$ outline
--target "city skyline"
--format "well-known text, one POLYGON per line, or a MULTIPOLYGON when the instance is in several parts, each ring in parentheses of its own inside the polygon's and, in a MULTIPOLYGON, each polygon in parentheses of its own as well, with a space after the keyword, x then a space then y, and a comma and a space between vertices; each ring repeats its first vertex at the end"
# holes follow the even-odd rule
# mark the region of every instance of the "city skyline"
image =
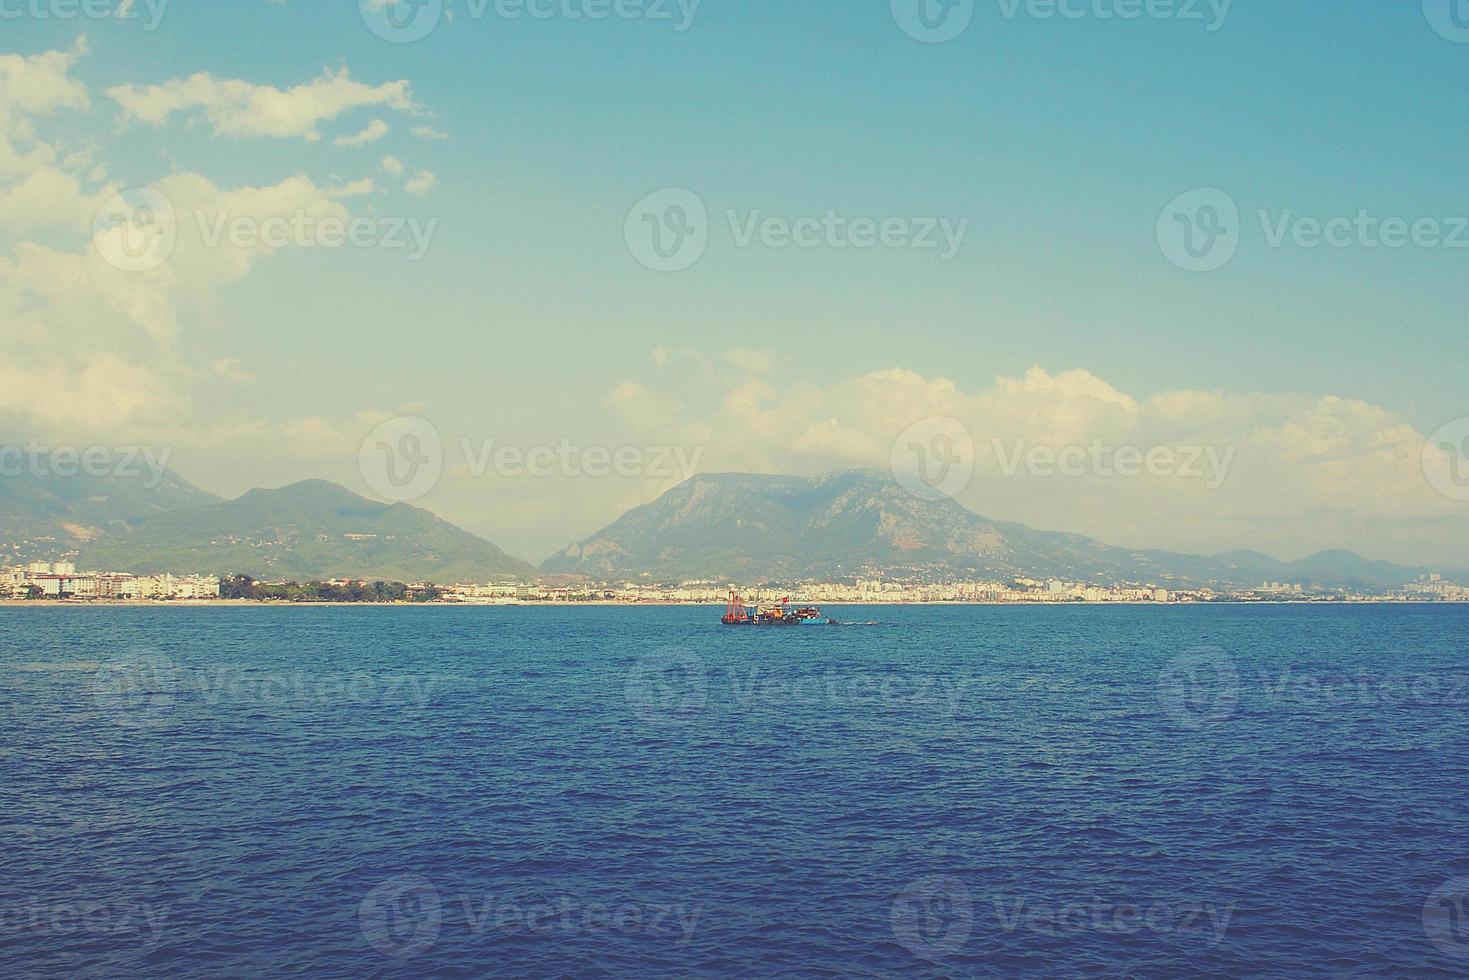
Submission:
POLYGON ((336 601, 389 603, 423 601, 478 605, 554 603, 585 604, 668 604, 705 605, 745 601, 755 605, 786 605, 809 601, 866 605, 919 604, 1106 603, 1149 604, 1232 602, 1469 602, 1469 587, 1430 573, 1391 589, 1346 588, 1266 580, 1257 586, 1108 583, 1050 578, 916 580, 866 576, 836 581, 755 582, 724 578, 655 583, 613 579, 568 583, 551 576, 516 582, 388 582, 370 577, 334 576, 305 583, 280 577, 259 579, 246 575, 173 575, 79 569, 72 561, 36 561, 0 569, 0 599, 97 602, 132 601, 204 602, 219 601, 336 601), (337 591, 359 586, 358 598, 337 598, 335 593, 290 599, 285 588, 269 595, 226 594, 240 586, 272 588, 323 586, 337 591), (382 586, 396 585, 402 594, 384 599, 382 586), (411 598, 414 592, 433 592, 428 600, 411 598))

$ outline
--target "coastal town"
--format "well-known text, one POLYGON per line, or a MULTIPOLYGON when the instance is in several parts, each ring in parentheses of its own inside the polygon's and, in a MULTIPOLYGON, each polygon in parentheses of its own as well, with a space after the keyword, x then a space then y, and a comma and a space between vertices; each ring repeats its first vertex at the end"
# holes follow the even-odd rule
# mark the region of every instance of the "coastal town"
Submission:
POLYGON ((1359 591, 1285 582, 1264 582, 1254 587, 1165 588, 1154 585, 1086 583, 1018 578, 1005 581, 924 582, 874 578, 849 582, 798 582, 751 586, 727 581, 702 580, 672 583, 552 581, 484 584, 388 583, 349 578, 310 583, 260 582, 246 576, 188 575, 79 571, 74 563, 37 561, 0 570, 0 602, 46 601, 75 603, 178 602, 409 602, 464 605, 539 605, 562 604, 660 605, 722 604, 736 591, 752 604, 773 604, 795 597, 804 602, 863 605, 916 604, 1167 604, 1231 602, 1469 602, 1469 588, 1432 573, 1391 591, 1359 591))
POLYGON ((78 571, 74 563, 67 561, 36 561, 0 571, 0 599, 26 600, 120 601, 167 600, 205 600, 220 598, 220 581, 217 576, 134 575, 130 573, 78 571))

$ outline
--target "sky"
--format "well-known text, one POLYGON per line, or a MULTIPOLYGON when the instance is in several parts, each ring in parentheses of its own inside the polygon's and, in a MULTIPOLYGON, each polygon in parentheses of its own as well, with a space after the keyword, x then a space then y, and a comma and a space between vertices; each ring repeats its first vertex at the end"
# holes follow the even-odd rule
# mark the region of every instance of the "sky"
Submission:
POLYGON ((821 473, 842 468, 915 466, 976 513, 1127 545, 1209 553, 1248 546, 1288 559, 1335 547, 1414 564, 1463 566, 1469 539, 1469 203, 1462 172, 1469 136, 1469 5, 1458 0, 951 0, 701 0, 422 0, 418 2, 0 0, 0 434, 53 446, 161 447, 182 477, 225 497, 320 476, 376 498, 418 504, 537 561, 697 472, 821 473), (428 468, 407 488, 383 468, 410 464, 421 449, 428 468), (1116 454, 1156 452, 1135 475, 1116 454), (596 449, 621 459, 604 475, 596 449), (1072 453, 1060 473, 1044 453, 1072 453))

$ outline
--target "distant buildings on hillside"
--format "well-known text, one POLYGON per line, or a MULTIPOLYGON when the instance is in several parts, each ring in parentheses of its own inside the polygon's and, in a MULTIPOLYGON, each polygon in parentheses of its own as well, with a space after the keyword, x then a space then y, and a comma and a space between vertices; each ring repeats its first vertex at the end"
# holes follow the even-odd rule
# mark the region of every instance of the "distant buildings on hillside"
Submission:
POLYGON ((1435 598, 1445 601, 1469 601, 1469 588, 1445 581, 1436 573, 1419 579, 1406 587, 1407 594, 1427 598, 1435 598))
POLYGON ((139 576, 128 573, 104 572, 78 572, 74 564, 66 561, 34 562, 0 572, 0 596, 15 598, 118 600, 193 600, 219 598, 220 580, 214 576, 177 576, 171 575, 139 576))

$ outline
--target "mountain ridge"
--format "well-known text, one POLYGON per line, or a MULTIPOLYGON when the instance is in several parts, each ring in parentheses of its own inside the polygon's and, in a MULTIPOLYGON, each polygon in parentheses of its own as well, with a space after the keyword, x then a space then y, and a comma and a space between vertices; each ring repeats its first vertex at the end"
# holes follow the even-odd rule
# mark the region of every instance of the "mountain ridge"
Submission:
POLYGON ((595 579, 789 581, 870 577, 1014 579, 1018 577, 1157 584, 1258 586, 1263 580, 1374 588, 1400 585, 1426 570, 1370 559, 1338 548, 1287 562, 1244 548, 1207 556, 1110 546, 1081 535, 1035 528, 976 515, 949 498, 930 500, 911 495, 883 470, 848 470, 811 478, 739 473, 697 475, 546 560, 539 570, 475 535, 412 505, 377 503, 327 480, 304 480, 277 489, 255 488, 230 501, 208 493, 167 471, 153 479, 8 477, 0 481, 0 559, 19 561, 73 554, 87 567, 144 573, 242 573, 265 579, 386 578, 407 581, 529 581, 542 574, 595 579))
POLYGON ((140 520, 163 513, 221 502, 221 498, 198 488, 171 471, 163 470, 155 476, 137 471, 96 475, 81 472, 63 477, 43 475, 21 468, 0 478, 0 554, 8 553, 12 560, 53 557, 130 527, 140 520))
POLYGON ((938 577, 1049 578, 1184 585, 1257 585, 1266 580, 1370 587, 1400 585, 1423 570, 1364 558, 1351 552, 1325 551, 1294 562, 1282 562, 1262 553, 1239 550, 1210 556, 1110 546, 1078 534, 1036 529, 975 514, 948 498, 930 500, 907 493, 890 474, 874 470, 851 470, 810 478, 733 473, 700 475, 673 488, 658 499, 630 511, 600 531, 554 555, 540 566, 547 573, 608 577, 785 581, 880 574, 938 577))
POLYGON ((306 580, 348 577, 440 582, 485 581, 533 576, 534 566, 506 554, 496 546, 428 512, 404 503, 386 504, 372 501, 328 480, 307 480, 274 489, 256 488, 231 501, 157 515, 134 523, 126 533, 112 535, 83 549, 79 561, 90 567, 122 569, 141 573, 184 572, 246 574, 256 578, 306 580))

